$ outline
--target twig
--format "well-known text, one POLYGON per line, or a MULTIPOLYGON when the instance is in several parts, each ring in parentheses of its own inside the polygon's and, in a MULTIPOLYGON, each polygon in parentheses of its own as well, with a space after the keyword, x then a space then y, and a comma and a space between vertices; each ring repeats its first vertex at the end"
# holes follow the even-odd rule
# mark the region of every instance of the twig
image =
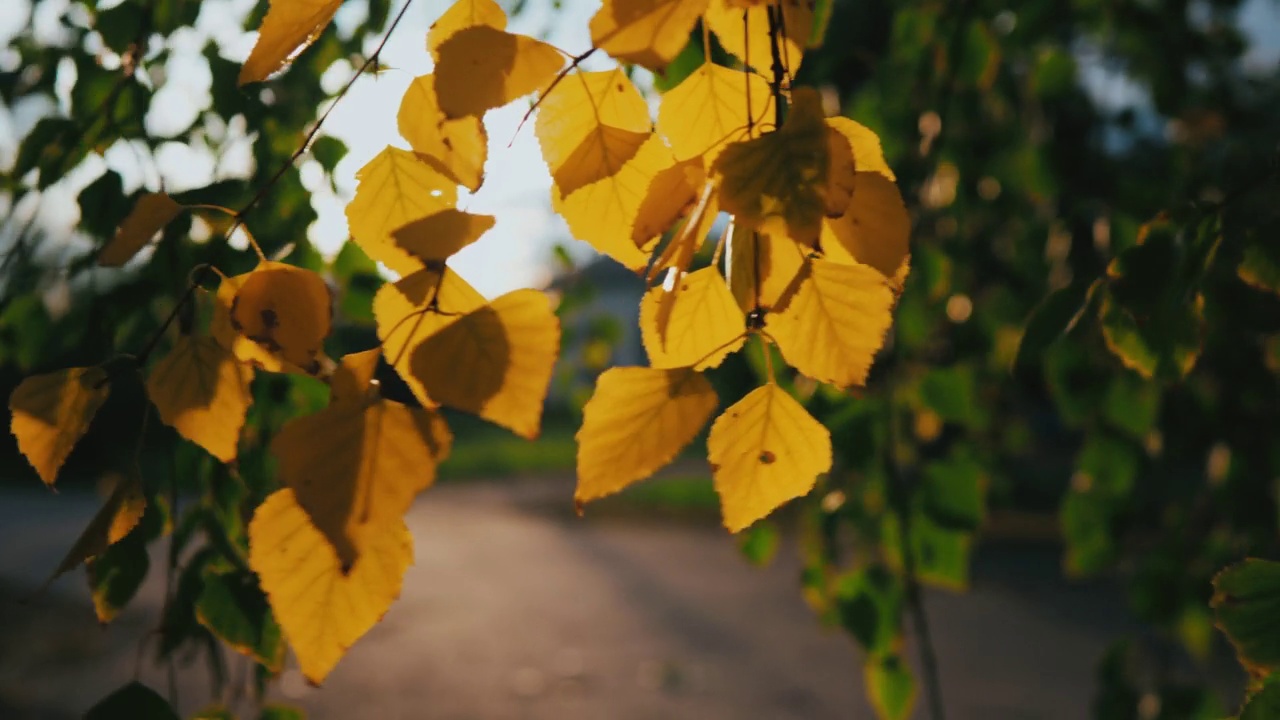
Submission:
POLYGON ((512 140, 508 143, 508 147, 512 146, 516 137, 533 114, 540 106, 542 102, 567 76, 575 71, 584 61, 595 53, 597 48, 593 47, 576 56, 571 56, 570 66, 558 74, 545 89, 538 96, 522 118, 513 134, 512 140))

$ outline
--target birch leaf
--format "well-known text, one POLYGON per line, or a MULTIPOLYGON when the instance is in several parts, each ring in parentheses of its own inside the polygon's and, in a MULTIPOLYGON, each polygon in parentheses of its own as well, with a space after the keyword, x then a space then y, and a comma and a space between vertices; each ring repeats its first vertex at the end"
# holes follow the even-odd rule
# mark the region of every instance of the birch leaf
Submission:
POLYGON ((108 397, 110 386, 106 372, 98 367, 77 367, 25 378, 10 395, 11 431, 17 441, 18 448, 31 464, 46 485, 53 486, 61 467, 78 441, 87 431, 96 413, 108 397))

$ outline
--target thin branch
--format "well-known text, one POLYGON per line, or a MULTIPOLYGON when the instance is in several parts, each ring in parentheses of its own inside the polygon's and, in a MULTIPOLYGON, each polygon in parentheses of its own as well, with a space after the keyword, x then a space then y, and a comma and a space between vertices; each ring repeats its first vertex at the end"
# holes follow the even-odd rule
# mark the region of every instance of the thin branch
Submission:
POLYGON ((598 48, 594 47, 576 56, 572 56, 570 66, 558 74, 545 89, 538 96, 522 118, 513 134, 512 139, 508 144, 510 148, 522 129, 532 115, 540 106, 542 102, 565 78, 576 70, 584 61, 595 53, 598 48))

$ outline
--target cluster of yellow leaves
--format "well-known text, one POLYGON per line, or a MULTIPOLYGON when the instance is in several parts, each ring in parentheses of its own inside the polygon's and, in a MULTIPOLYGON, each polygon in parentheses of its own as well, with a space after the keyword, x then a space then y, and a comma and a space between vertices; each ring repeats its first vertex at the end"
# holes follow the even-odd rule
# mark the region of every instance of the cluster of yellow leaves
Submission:
MULTIPOLYGON (((778 347, 786 361, 802 374, 843 389, 863 385, 891 322, 891 311, 908 269, 909 218, 874 132, 846 118, 826 118, 818 92, 790 85, 810 38, 812 7, 800 0, 772 3, 719 0, 606 0, 590 24, 594 46, 617 59, 661 72, 684 46, 698 19, 741 64, 734 69, 708 61, 661 97, 654 124, 643 98, 621 69, 571 74, 553 83, 539 101, 537 132, 553 180, 552 203, 575 236, 656 282, 641 300, 640 325, 651 368, 616 368, 601 375, 579 433, 577 503, 583 503, 621 490, 670 462, 711 419, 719 401, 700 372, 718 365, 754 335, 778 347), (690 272, 695 257, 715 228, 722 227, 712 265, 690 272)), ((712 426, 707 446, 726 527, 734 531, 745 528, 791 498, 807 493, 832 463, 827 431, 772 380, 726 410, 712 426)))

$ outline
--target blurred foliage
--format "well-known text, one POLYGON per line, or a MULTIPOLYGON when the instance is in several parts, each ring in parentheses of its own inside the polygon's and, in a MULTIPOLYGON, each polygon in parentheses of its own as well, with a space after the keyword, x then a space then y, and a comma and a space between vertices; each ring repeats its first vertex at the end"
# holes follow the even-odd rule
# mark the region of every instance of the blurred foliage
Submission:
MULTIPOLYGON (((1215 572, 1245 556, 1279 558, 1276 483, 1280 461, 1280 74, 1248 65, 1236 0, 1033 0, 837 0, 819 5, 830 15, 828 37, 806 60, 798 82, 823 88, 841 110, 879 133, 913 215, 913 269, 900 301, 894 335, 864 392, 854 399, 798 377, 785 381, 832 430, 838 469, 800 506, 805 596, 826 622, 846 630, 865 650, 869 699, 883 717, 903 717, 927 686, 913 676, 902 638, 909 622, 921 638, 918 580, 952 590, 968 587, 971 553, 994 513, 1012 509, 1056 515, 1067 575, 1117 577, 1149 633, 1121 640, 1101 662, 1095 712, 1098 718, 1215 717, 1240 705, 1206 690, 1207 663, 1216 645, 1209 608, 1215 572), (1170 674, 1175 658, 1199 669, 1192 679, 1170 674)), ((352 247, 327 262, 304 239, 316 216, 292 155, 329 97, 319 79, 329 68, 354 67, 386 23, 390 2, 369 0, 354 33, 331 28, 269 90, 236 88, 239 65, 210 37, 198 53, 211 75, 210 98, 190 126, 160 137, 147 128, 148 107, 168 83, 166 69, 202 8, 196 0, 108 3, 36 1, 33 13, 57 12, 57 33, 20 33, 0 70, 0 101, 12 117, 33 117, 0 182, 6 214, 0 233, 0 386, 6 392, 34 370, 95 364, 117 352, 140 352, 188 285, 188 269, 207 262, 231 274, 251 267, 254 255, 205 238, 228 229, 185 216, 167 226, 166 238, 145 261, 112 271, 92 261, 146 183, 97 159, 113 148, 126 148, 146 168, 167 142, 201 148, 217 157, 248 143, 248 170, 173 196, 180 202, 246 208, 264 251, 325 274, 341 292, 334 341, 342 350, 368 345, 376 267, 352 247), (47 190, 85 166, 98 170, 78 194, 76 238, 49 237, 33 219, 47 190), (254 192, 282 172, 260 204, 254 192)), ((172 596, 153 648, 163 660, 206 656, 220 686, 229 677, 217 640, 242 650, 260 690, 278 668, 278 633, 246 564, 244 512, 271 491, 264 440, 287 420, 324 403, 324 385, 295 375, 260 378, 238 468, 220 466, 157 423, 145 424, 143 391, 117 391, 67 466, 69 476, 132 471, 138 457, 153 508, 128 538, 95 561, 89 574, 100 614, 131 598, 148 569, 146 542, 171 531, 172 596)), ((593 373, 609 365, 621 331, 610 318, 591 316, 591 284, 568 281, 561 290, 566 339, 584 360, 559 379, 567 396, 585 400, 593 373)), ((1243 606, 1222 600, 1217 619, 1243 654, 1254 680, 1243 718, 1272 717, 1277 691, 1256 651, 1280 641, 1243 606)), ((750 388, 764 361, 755 349, 716 372, 717 389, 729 403, 750 388)), ((744 554, 765 563, 777 550, 776 528, 765 523, 743 535, 744 554)), ((656 86, 672 87, 703 58, 697 31, 656 86)), ((331 180, 346 147, 323 133, 307 151, 331 180)), ((0 475, 31 476, 6 434, 0 441, 0 475)), ((150 702, 154 692, 130 685, 96 707, 150 702)), ((256 27, 267 5, 260 1, 243 26, 256 27)), ((293 710, 265 708, 262 717, 288 717, 293 710)), ((408 392, 388 375, 389 394, 408 392)))

